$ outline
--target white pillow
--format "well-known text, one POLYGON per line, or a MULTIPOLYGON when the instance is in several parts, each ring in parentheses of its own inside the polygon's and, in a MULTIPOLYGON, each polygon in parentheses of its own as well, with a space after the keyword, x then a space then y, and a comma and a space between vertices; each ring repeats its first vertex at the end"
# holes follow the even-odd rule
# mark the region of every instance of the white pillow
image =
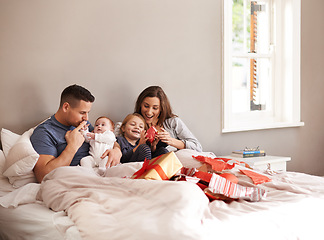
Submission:
POLYGON ((188 149, 183 149, 175 152, 176 155, 184 167, 189 168, 198 168, 202 166, 202 163, 191 156, 204 156, 214 158, 217 156, 214 153, 210 152, 199 152, 194 150, 188 149))
POLYGON ((2 128, 1 131, 1 139, 3 152, 5 156, 6 158, 8 154, 10 149, 17 141, 21 136, 6 129, 2 128))
POLYGON ((34 177, 33 169, 39 157, 39 155, 34 149, 30 141, 30 137, 35 129, 31 127, 31 129, 25 132, 16 142, 10 149, 6 158, 3 175, 9 178, 9 182, 13 184, 13 186, 17 188, 22 186, 28 183, 36 182, 35 175, 34 177))
POLYGON ((122 123, 123 122, 116 122, 115 124, 114 133, 116 137, 121 136, 122 135, 120 127, 121 127, 122 123))
POLYGON ((25 175, 17 176, 12 176, 8 178, 10 183, 11 183, 14 188, 19 188, 30 183, 37 183, 37 180, 33 172, 32 172, 25 175))
POLYGON ((4 154, 2 150, 0 150, 0 177, 2 177, 2 175, 5 163, 5 158, 4 154))

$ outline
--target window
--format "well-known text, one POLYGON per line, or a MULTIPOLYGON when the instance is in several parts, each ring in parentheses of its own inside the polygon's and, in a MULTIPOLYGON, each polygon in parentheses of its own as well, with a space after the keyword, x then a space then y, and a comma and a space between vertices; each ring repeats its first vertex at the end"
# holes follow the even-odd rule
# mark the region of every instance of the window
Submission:
POLYGON ((224 0, 223 37, 223 120, 223 132, 229 132, 283 127, 302 126, 300 119, 300 19, 301 5, 300 0, 224 0))

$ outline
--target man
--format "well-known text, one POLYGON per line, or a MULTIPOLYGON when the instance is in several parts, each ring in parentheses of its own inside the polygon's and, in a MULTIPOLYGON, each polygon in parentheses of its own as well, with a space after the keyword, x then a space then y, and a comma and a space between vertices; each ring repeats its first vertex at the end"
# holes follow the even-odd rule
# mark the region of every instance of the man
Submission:
MULTIPOLYGON (((40 156, 33 170, 37 180, 41 182, 45 175, 57 168, 63 166, 75 166, 79 164, 82 157, 89 155, 89 144, 84 141, 85 139, 80 131, 84 126, 88 124, 88 115, 95 98, 87 89, 77 85, 71 85, 63 90, 61 95, 60 106, 56 113, 43 123, 38 126, 34 131, 31 137, 31 141, 34 148, 40 156)), ((118 143, 115 143, 113 149, 106 151, 101 158, 103 158, 109 155, 107 165, 115 166, 119 163, 122 155, 118 143)), ((90 126, 90 130, 92 130, 93 126, 90 126)))

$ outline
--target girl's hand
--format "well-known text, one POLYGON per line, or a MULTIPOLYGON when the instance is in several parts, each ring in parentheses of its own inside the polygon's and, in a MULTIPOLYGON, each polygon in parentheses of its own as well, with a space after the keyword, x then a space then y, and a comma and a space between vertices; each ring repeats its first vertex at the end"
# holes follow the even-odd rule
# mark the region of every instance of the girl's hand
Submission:
POLYGON ((141 134, 138 145, 145 144, 146 144, 147 139, 147 135, 145 130, 144 129, 141 133, 141 134))
POLYGON ((158 143, 160 140, 156 135, 152 143, 151 144, 151 149, 153 153, 156 149, 156 147, 158 143))

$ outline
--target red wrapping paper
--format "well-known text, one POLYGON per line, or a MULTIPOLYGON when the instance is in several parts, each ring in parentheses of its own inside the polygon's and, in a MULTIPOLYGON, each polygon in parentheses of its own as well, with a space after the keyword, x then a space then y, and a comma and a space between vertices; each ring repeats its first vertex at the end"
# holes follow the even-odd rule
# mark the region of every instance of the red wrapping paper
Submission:
POLYGON ((264 175, 260 174, 257 173, 249 170, 240 170, 241 172, 251 178, 254 184, 256 185, 266 182, 270 182, 271 180, 271 179, 264 175))
POLYGON ((154 126, 151 126, 147 131, 147 137, 149 142, 152 143, 154 140, 156 133, 158 132, 154 126))

